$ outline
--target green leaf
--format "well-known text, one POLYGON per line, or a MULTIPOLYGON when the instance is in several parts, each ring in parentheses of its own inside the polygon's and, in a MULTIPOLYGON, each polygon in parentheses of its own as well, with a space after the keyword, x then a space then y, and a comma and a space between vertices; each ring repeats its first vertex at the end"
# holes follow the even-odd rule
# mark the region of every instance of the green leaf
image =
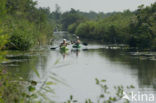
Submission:
POLYGON ((48 81, 50 82, 46 82, 46 85, 55 85, 55 83, 48 81))
POLYGON ((131 85, 130 84, 130 88, 135 88, 135 86, 131 85))
POLYGON ((73 100, 73 96, 71 94, 70 99, 71 100, 73 100))
POLYGON ((101 80, 101 82, 106 82, 106 80, 101 80))
POLYGON ((29 92, 32 92, 36 90, 36 88, 32 86, 29 86, 28 88, 29 92))
POLYGON ((96 77, 95 81, 96 79, 96 84, 99 84, 99 81, 96 77))
POLYGON ((104 98, 105 97, 103 93, 102 95, 101 93, 100 98, 104 98))

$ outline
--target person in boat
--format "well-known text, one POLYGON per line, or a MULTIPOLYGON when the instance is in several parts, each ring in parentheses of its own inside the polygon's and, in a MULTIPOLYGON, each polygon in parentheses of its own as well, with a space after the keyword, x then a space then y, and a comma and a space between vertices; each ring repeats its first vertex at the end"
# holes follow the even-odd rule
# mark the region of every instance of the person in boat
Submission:
POLYGON ((63 39, 63 41, 60 45, 60 47, 65 46, 63 47, 68 47, 66 46, 70 44, 66 42, 66 39, 63 39))
POLYGON ((80 41, 79 37, 77 35, 75 45, 78 46, 79 46, 81 42, 80 41))

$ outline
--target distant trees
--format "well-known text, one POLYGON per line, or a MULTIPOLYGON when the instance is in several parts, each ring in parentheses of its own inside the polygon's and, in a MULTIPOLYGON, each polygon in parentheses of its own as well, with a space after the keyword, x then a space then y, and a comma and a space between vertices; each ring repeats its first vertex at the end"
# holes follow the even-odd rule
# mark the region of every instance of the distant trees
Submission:
POLYGON ((123 12, 119 12, 113 13, 102 18, 97 18, 99 19, 93 20, 89 19, 84 22, 84 21, 76 25, 75 23, 68 25, 68 31, 72 33, 75 33, 81 37, 89 39, 93 39, 101 41, 105 43, 122 43, 127 44, 131 47, 134 47, 140 49, 154 49, 156 50, 156 9, 156 3, 155 3, 150 6, 144 7, 144 5, 139 6, 137 10, 133 12, 126 10, 123 12))
POLYGON ((54 23, 55 21, 57 25, 56 26, 57 30, 59 27, 59 29, 64 30, 69 30, 72 34, 74 30, 75 32, 76 27, 82 22, 89 20, 96 20, 104 18, 114 14, 118 12, 109 13, 105 13, 107 14, 100 12, 101 13, 97 13, 93 11, 88 12, 84 12, 77 10, 76 10, 72 8, 71 9, 70 11, 67 11, 63 13, 61 13, 60 9, 61 9, 57 4, 54 12, 52 12, 52 13, 50 17, 50 18, 54 20, 54 23))
POLYGON ((90 39, 94 39, 102 41, 106 43, 126 43, 127 38, 128 34, 127 32, 128 30, 127 28, 129 24, 131 19, 134 15, 133 13, 129 12, 126 12, 122 13, 115 13, 115 14, 110 16, 103 19, 101 19, 97 21, 87 21, 83 23, 79 24, 75 32, 78 35, 82 37, 88 38, 90 39))
POLYGON ((63 30, 67 30, 69 25, 73 24, 74 23, 75 24, 81 22, 86 18, 78 14, 76 10, 72 9, 68 12, 66 12, 62 14, 62 16, 61 21, 63 30))
POLYGON ((156 32, 154 28, 156 28, 156 18, 155 20, 156 14, 155 16, 156 8, 156 3, 153 4, 149 7, 144 7, 143 5, 139 6, 137 11, 134 13, 136 13, 136 17, 132 19, 132 23, 131 21, 129 28, 130 28, 130 32, 131 36, 130 34, 129 45, 132 47, 139 47, 141 49, 151 48, 152 49, 156 49, 156 43, 155 45, 156 36, 156 32))
POLYGON ((3 15, 7 12, 6 9, 6 5, 5 7, 6 3, 6 0, 0 0, 0 17, 5 16, 3 15))
POLYGON ((50 12, 49 8, 37 8, 35 7, 37 3, 32 0, 0 0, 0 40, 2 37, 4 41, 0 43, 0 49, 4 48, 13 49, 17 49, 21 50, 28 49, 32 46, 36 44, 43 44, 47 42, 52 37, 53 29, 58 30, 63 30, 67 31, 67 30, 71 33, 75 33, 81 37, 89 39, 95 39, 105 43, 120 43, 127 44, 131 47, 134 47, 140 49, 156 49, 156 10, 156 2, 150 6, 146 7, 143 5, 139 6, 137 10, 133 12, 126 10, 123 12, 101 13, 103 12, 97 13, 92 11, 88 12, 83 12, 78 10, 72 9, 63 13, 62 14, 60 6, 56 4, 56 8, 54 12, 50 12))

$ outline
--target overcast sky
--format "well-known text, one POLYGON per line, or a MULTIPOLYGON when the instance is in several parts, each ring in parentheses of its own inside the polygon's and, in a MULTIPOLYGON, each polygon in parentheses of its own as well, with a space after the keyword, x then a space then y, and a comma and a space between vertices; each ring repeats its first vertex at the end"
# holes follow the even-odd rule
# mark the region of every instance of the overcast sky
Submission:
POLYGON ((38 1, 38 6, 43 7, 50 7, 51 11, 54 11, 55 9, 55 4, 57 4, 61 7, 61 11, 66 11, 72 9, 70 8, 78 9, 82 11, 90 11, 103 12, 107 13, 105 12, 121 11, 122 11, 126 9, 134 10, 137 9, 138 6, 142 4, 146 5, 150 5, 152 3, 156 2, 156 0, 35 0, 33 1, 38 1))

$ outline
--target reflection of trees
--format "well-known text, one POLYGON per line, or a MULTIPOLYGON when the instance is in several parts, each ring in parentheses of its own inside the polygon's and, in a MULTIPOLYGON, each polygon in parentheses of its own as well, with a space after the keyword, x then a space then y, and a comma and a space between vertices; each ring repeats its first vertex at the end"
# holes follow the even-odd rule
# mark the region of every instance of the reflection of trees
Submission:
POLYGON ((156 61, 149 60, 145 59, 143 60, 139 59, 142 58, 137 56, 132 56, 128 53, 124 51, 118 50, 97 50, 100 52, 98 52, 100 56, 103 56, 110 60, 112 62, 119 62, 124 65, 129 65, 131 69, 137 69, 138 73, 139 86, 142 87, 148 86, 146 87, 152 86, 156 86, 156 61))
POLYGON ((10 73, 11 71, 12 76, 16 75, 24 78, 27 80, 28 80, 30 76, 32 76, 34 72, 33 69, 36 69, 40 72, 38 73, 42 72, 42 74, 45 68, 46 68, 47 58, 49 56, 45 56, 41 54, 36 56, 36 54, 40 54, 38 53, 37 52, 34 56, 34 54, 32 55, 28 53, 25 54, 21 52, 22 53, 12 53, 10 54, 15 54, 10 57, 9 57, 8 61, 9 59, 10 63, 7 63, 4 65, 6 69, 7 67, 10 73))
POLYGON ((144 60, 140 60, 138 63, 138 72, 139 84, 141 87, 144 86, 155 86, 155 84, 153 84, 154 80, 156 84, 155 78, 156 80, 156 66, 155 61, 144 60))

